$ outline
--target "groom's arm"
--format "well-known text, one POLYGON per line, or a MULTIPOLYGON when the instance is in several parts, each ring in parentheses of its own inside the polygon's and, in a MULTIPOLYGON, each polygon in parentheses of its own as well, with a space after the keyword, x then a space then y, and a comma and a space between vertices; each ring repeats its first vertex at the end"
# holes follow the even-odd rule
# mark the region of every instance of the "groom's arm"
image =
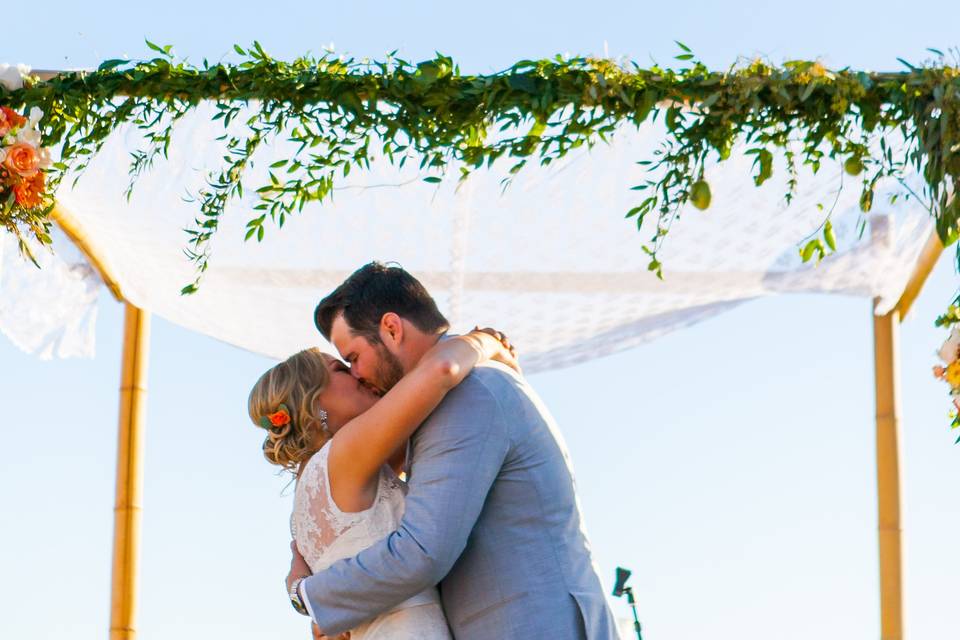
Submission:
POLYGON ((497 400, 476 375, 472 375, 453 391, 421 428, 415 439, 413 470, 403 518, 396 532, 352 558, 343 560, 301 582, 301 593, 308 600, 314 620, 325 633, 340 633, 370 619, 439 582, 447 574, 461 554, 506 455, 509 446, 506 428, 497 400))

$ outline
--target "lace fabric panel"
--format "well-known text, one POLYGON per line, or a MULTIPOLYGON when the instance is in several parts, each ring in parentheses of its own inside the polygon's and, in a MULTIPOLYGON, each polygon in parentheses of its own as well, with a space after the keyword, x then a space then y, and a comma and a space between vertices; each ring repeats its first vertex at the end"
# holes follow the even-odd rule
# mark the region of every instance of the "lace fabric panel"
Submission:
POLYGON ((39 265, 39 269, 20 254, 15 240, 7 234, 0 234, 0 332, 8 337, 17 347, 42 359, 77 357, 93 358, 94 354, 97 301, 101 288, 101 280, 94 270, 71 244, 61 232, 53 231, 55 253, 34 243, 30 244, 39 265))
MULTIPOLYGON (((780 161, 765 186, 756 188, 746 146, 734 149, 728 162, 705 167, 714 197, 708 215, 684 207, 663 248, 664 282, 649 272, 640 244, 652 235, 657 216, 649 217, 640 233, 622 214, 639 203, 631 186, 643 177, 634 162, 653 156, 663 139, 663 123, 618 128, 607 144, 582 147, 548 166, 527 166, 504 191, 502 182, 513 162, 504 157, 489 170, 473 172, 466 182, 425 183, 417 162, 395 167, 376 157, 369 168, 338 181, 334 200, 310 203, 279 232, 271 228, 262 243, 243 243, 249 212, 258 202, 254 188, 229 206, 215 241, 214 258, 197 295, 180 296, 181 287, 194 279, 193 265, 182 254, 185 227, 193 227, 197 204, 181 198, 206 188, 207 171, 219 171, 224 150, 214 103, 205 101, 179 121, 167 159, 140 177, 129 202, 118 185, 126 184, 131 152, 143 147, 143 133, 131 125, 111 134, 76 186, 68 179, 58 192, 58 201, 74 214, 112 268, 129 302, 181 326, 258 353, 281 359, 319 340, 311 319, 319 292, 331 291, 359 266, 373 259, 399 262, 424 283, 457 333, 479 324, 503 328, 522 349, 527 372, 553 369, 613 353, 715 316, 754 298, 790 293, 819 292, 880 299, 880 314, 896 304, 932 228, 930 215, 916 199, 889 201, 905 187, 893 179, 878 183, 868 232, 861 233, 860 190, 847 183, 838 195, 842 171, 832 167, 815 174, 801 167, 799 187, 788 208, 784 201, 789 173, 780 161), (797 246, 823 224, 823 207, 831 207, 838 251, 816 266, 802 263, 797 246)), ((294 154, 298 145, 282 136, 260 148, 245 180, 249 185, 270 184, 269 165, 294 154)), ((904 180, 914 192, 922 185, 922 176, 912 173, 904 180)), ((0 329, 9 331, 10 321, 0 318, 0 329)), ((50 290, 58 298, 70 293, 50 290)))
POLYGON ((329 444, 310 459, 297 483, 291 525, 292 532, 298 548, 313 572, 320 571, 340 559, 352 556, 384 537, 396 528, 403 514, 404 488, 402 483, 386 466, 381 470, 377 494, 371 507, 363 511, 352 513, 342 511, 335 503, 330 492, 328 468, 329 444))

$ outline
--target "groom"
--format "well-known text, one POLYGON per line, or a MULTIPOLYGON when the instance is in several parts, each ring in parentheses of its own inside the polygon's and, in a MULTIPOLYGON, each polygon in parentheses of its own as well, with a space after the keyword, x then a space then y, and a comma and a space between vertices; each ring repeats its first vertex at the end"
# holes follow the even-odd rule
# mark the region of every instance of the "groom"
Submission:
MULTIPOLYGON (((524 379, 503 367, 492 365, 478 367, 452 391, 412 437, 412 464, 404 516, 397 530, 377 544, 300 582, 298 592, 324 634, 336 635, 374 617, 438 582, 447 619, 457 640, 552 638, 602 640, 618 638, 585 535, 567 452, 552 417, 524 379)), ((403 269, 374 262, 361 267, 316 307, 315 322, 322 334, 335 345, 357 378, 384 391, 391 388, 450 328, 423 285, 403 269)), ((310 572, 296 553, 287 585, 310 572)))

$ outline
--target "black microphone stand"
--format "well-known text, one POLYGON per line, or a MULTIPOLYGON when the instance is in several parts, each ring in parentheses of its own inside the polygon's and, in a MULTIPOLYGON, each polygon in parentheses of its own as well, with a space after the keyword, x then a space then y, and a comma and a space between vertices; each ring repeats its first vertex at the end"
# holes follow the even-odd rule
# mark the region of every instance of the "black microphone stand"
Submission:
POLYGON ((631 587, 626 586, 626 582, 631 575, 631 571, 617 566, 616 573, 616 581, 613 594, 616 598, 626 594, 628 605, 630 606, 634 620, 634 628, 636 632, 638 640, 642 640, 641 625, 637 615, 635 598, 631 587))
POLYGON ((637 614, 636 605, 631 586, 627 587, 623 590, 627 597, 627 601, 631 609, 634 620, 634 628, 636 632, 638 640, 642 640, 641 627, 637 614))

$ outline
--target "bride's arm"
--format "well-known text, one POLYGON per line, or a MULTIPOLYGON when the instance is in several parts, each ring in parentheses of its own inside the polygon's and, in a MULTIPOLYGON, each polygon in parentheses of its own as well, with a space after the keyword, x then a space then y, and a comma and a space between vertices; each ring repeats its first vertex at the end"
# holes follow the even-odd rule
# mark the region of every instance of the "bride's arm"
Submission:
POLYGON ((373 489, 381 467, 437 406, 449 391, 463 380, 478 363, 492 359, 516 366, 512 350, 490 332, 475 330, 468 334, 441 341, 425 354, 415 368, 408 373, 371 408, 347 423, 337 431, 329 446, 328 461, 332 492, 341 496, 355 496, 373 489))

